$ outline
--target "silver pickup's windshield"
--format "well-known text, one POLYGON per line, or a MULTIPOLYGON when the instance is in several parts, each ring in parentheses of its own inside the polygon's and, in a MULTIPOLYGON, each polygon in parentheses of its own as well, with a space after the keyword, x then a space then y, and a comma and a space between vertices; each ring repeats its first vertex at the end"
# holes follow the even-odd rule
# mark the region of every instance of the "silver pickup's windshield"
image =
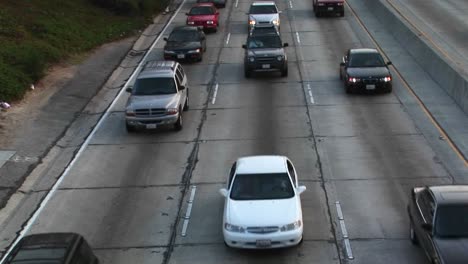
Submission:
POLYGON ((252 5, 249 12, 251 14, 266 14, 279 13, 274 5, 252 5))
POLYGON ((144 78, 142 79, 137 79, 134 86, 133 95, 154 95, 173 94, 177 92, 176 85, 173 78, 144 78))
POLYGON ((282 47, 282 43, 280 37, 276 36, 256 36, 254 37, 250 37, 247 42, 247 45, 249 49, 253 49, 276 48, 280 48, 282 47))
POLYGON ((235 178, 232 187, 230 198, 234 200, 253 200, 276 199, 285 199, 294 197, 294 192, 288 173, 273 173, 271 174, 238 174, 235 178))
POLYGON ((385 63, 381 55, 377 53, 359 53, 355 54, 352 54, 349 60, 349 67, 384 67, 385 63))

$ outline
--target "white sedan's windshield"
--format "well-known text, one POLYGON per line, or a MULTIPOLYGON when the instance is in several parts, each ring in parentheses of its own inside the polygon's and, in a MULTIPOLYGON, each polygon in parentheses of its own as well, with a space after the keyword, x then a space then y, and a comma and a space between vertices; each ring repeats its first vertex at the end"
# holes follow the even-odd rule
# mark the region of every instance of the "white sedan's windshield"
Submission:
POLYGON ((288 173, 275 173, 273 174, 238 174, 235 178, 232 187, 230 198, 234 200, 253 200, 276 199, 286 199, 294 196, 294 192, 288 173))

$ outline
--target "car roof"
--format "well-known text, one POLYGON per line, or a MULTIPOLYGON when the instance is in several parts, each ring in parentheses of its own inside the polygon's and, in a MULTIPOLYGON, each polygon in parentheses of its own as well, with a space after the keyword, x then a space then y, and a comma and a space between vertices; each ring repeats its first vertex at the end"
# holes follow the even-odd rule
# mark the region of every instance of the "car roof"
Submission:
POLYGON ((21 243, 21 247, 25 247, 41 245, 69 245, 78 239, 82 237, 81 235, 74 233, 41 233, 39 234, 35 234, 26 236, 22 238, 21 243))
POLYGON ((274 173, 278 173, 287 172, 287 167, 286 162, 287 158, 283 156, 269 155, 263 156, 252 156, 242 157, 237 160, 236 167, 236 174, 253 174, 274 173))
POLYGON ((379 53, 376 49, 368 48, 360 48, 356 49, 350 49, 350 53, 352 54, 361 53, 379 53))
POLYGON ((148 78, 161 77, 173 77, 175 73, 175 69, 177 65, 177 62, 169 60, 167 61, 161 61, 156 60, 152 61, 147 61, 143 67, 143 68, 138 76, 138 79, 148 78))
POLYGON ((275 5, 275 2, 269 1, 255 1, 257 2, 253 2, 252 5, 254 6, 269 5, 275 5))
POLYGON ((438 205, 464 204, 468 204, 468 185, 446 185, 444 186, 432 186, 428 187, 438 205))

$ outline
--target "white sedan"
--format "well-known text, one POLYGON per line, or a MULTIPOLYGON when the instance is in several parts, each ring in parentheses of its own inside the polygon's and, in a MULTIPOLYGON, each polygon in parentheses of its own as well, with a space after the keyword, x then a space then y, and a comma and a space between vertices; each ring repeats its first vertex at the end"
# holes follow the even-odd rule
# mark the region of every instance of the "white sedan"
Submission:
POLYGON ((230 247, 243 248, 273 248, 294 246, 302 242, 303 224, 300 194, 306 190, 306 186, 299 186, 296 171, 292 163, 286 156, 252 156, 240 158, 233 164, 230 173, 227 188, 220 189, 220 193, 225 197, 225 201, 223 221, 223 234, 225 243, 230 247))

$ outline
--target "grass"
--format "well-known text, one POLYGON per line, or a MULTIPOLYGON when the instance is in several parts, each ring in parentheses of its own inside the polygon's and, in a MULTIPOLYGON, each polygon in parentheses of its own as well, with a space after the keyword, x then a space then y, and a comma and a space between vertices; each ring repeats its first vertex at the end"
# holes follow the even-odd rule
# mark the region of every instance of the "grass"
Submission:
MULTIPOLYGON (((139 6, 146 7, 144 11, 123 15, 114 9, 106 9, 94 5, 92 0, 0 0, 0 101, 12 101, 21 99, 31 84, 36 82, 43 77, 47 68, 53 64, 79 55, 105 43, 135 34, 137 30, 144 28, 150 21, 151 15, 165 7, 169 0, 153 0, 154 5, 149 10, 147 3, 139 6)), ((134 2, 149 2, 146 0, 130 0, 134 2)))

